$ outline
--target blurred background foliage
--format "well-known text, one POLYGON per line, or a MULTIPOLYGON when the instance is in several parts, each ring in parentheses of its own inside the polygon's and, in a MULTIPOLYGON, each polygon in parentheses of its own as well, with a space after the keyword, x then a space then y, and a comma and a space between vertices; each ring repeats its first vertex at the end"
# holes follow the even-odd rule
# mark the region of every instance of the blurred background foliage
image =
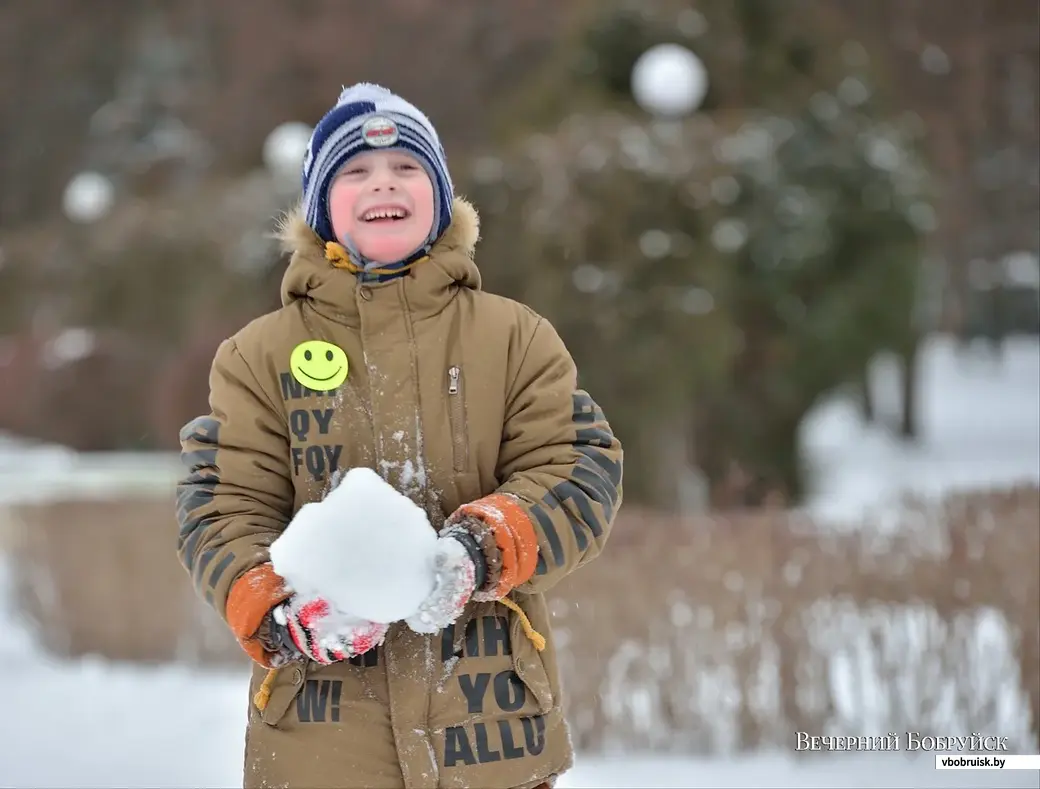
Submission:
POLYGON ((890 429, 908 441, 916 436, 914 371, 921 338, 937 329, 998 340, 1010 332, 1037 332, 1038 167, 1036 3, 992 0, 950 12, 946 3, 849 0, 577 0, 455 1, 450 8, 424 0, 389 0, 379 5, 317 0, 139 2, 42 0, 0 4, 0 428, 85 450, 176 448, 179 425, 205 408, 207 370, 217 343, 259 313, 276 307, 284 259, 271 236, 275 217, 297 199, 297 176, 270 144, 270 132, 285 123, 312 124, 333 101, 341 83, 378 80, 427 109, 444 139, 457 186, 483 214, 478 260, 487 288, 527 302, 554 321, 630 453, 625 482, 632 500, 672 511, 798 502, 807 488, 796 436, 804 416, 821 397, 843 387, 858 392, 866 415, 873 411, 865 381, 868 362, 883 350, 895 353, 904 367, 902 415, 890 429), (669 116, 635 101, 631 74, 640 55, 658 44, 678 44, 696 54, 708 74, 708 90, 694 111, 669 116), (76 178, 103 206, 87 218, 68 202, 76 178))

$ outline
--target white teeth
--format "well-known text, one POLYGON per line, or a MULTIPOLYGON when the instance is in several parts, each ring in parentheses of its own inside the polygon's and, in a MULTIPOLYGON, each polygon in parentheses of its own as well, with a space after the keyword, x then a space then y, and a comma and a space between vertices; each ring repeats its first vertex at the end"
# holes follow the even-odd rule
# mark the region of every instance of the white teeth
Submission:
POLYGON ((404 218, 406 213, 403 209, 393 208, 388 209, 384 209, 368 211, 362 217, 364 221, 371 221, 376 219, 397 218, 404 218))

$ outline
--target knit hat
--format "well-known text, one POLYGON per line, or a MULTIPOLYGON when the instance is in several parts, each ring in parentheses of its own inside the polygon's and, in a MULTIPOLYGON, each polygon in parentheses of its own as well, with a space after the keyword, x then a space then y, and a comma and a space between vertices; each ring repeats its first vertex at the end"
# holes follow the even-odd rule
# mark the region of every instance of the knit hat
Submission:
POLYGON ((318 123, 313 131, 305 156, 302 174, 303 202, 307 223, 323 241, 342 241, 354 256, 361 258, 349 239, 336 239, 328 212, 328 194, 333 179, 352 157, 369 150, 399 150, 414 155, 426 171, 433 185, 434 199, 434 218, 430 234, 420 252, 424 254, 450 225, 454 192, 447 166, 445 154, 437 133, 427 116, 410 103, 383 87, 370 83, 359 83, 343 89, 336 104, 318 123))

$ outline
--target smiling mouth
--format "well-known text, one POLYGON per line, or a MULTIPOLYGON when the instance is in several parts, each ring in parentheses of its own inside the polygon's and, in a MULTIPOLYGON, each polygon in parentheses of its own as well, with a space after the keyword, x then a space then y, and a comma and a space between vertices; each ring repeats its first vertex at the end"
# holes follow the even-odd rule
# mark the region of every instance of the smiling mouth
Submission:
POLYGON ((367 224, 388 224, 404 220, 411 216, 411 212, 402 206, 391 205, 377 207, 363 212, 359 218, 363 222, 367 224))
POLYGON ((321 377, 315 376, 307 372, 301 367, 299 371, 312 380, 322 382, 330 380, 337 375, 341 371, 342 367, 336 369, 333 373, 326 377, 321 377))

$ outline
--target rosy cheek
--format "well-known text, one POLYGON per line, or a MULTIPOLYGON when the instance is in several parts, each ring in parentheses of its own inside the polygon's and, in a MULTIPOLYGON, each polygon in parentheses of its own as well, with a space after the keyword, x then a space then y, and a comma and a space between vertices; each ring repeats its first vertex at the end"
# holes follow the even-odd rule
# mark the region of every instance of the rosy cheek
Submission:
POLYGON ((432 186, 428 181, 415 183, 410 189, 411 195, 415 208, 417 214, 424 216, 428 214, 432 217, 433 209, 433 193, 432 186))
POLYGON ((347 236, 353 229, 355 224, 354 217, 354 207, 356 203, 357 195, 356 190, 343 186, 341 181, 333 185, 329 198, 329 213, 333 229, 339 237, 347 236))

